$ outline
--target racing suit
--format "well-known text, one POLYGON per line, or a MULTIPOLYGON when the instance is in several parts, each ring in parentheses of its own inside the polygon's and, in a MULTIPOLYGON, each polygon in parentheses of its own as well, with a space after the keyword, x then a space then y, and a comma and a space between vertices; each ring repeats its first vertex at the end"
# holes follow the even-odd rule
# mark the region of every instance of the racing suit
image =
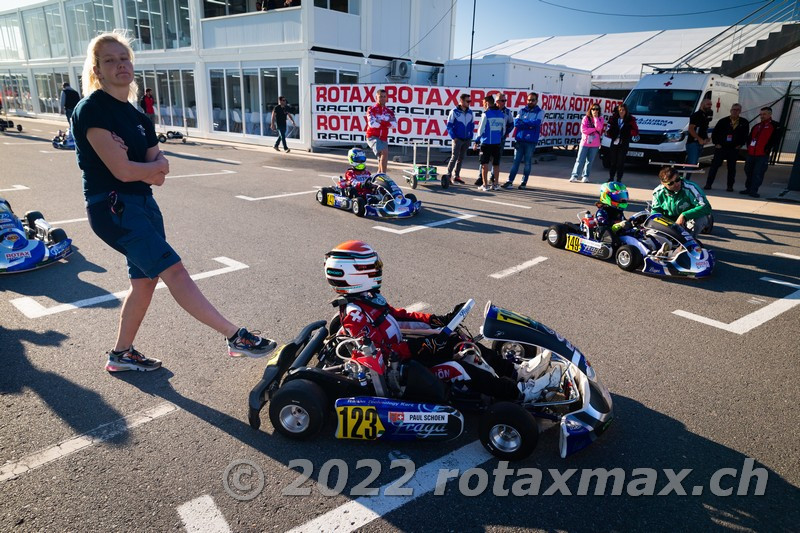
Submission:
POLYGON ((598 202, 597 205, 598 209, 595 215, 595 219, 597 223, 596 235, 600 241, 607 240, 614 244, 618 234, 627 230, 630 228, 630 223, 625 219, 623 210, 606 205, 598 202))
POLYGON ((709 223, 709 216, 711 212, 711 207, 701 187, 689 180, 683 178, 681 188, 676 192, 671 192, 665 185, 660 185, 653 190, 652 213, 660 213, 675 221, 682 213, 687 222, 686 228, 694 235, 701 232, 709 223))
MULTIPOLYGON (((410 342, 404 339, 401 330, 428 329, 439 327, 443 320, 435 315, 391 307, 379 293, 368 292, 355 295, 348 295, 337 300, 341 322, 340 332, 357 339, 366 338, 371 340, 378 354, 382 355, 388 362, 390 354, 396 354, 402 362, 413 358, 426 366, 432 366, 452 359, 452 350, 442 349, 437 351, 426 339, 413 339, 419 342, 410 342)), ((511 378, 515 369, 512 363, 487 352, 484 348, 482 354, 487 361, 502 377, 497 378, 488 372, 467 364, 462 365, 470 378, 470 385, 474 390, 500 399, 513 401, 519 399, 520 393, 515 380, 511 378)))
POLYGON ((358 170, 352 167, 348 167, 344 176, 340 178, 338 185, 342 191, 352 191, 355 195, 363 197, 372 192, 372 188, 368 183, 372 176, 368 169, 358 170))

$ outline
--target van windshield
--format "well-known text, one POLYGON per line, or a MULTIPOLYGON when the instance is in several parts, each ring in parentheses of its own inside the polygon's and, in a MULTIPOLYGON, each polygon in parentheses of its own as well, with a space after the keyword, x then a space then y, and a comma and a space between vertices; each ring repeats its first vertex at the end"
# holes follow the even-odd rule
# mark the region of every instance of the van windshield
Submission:
POLYGON ((636 89, 629 94, 625 101, 630 113, 636 116, 658 116, 689 117, 695 111, 702 91, 674 89, 636 89))

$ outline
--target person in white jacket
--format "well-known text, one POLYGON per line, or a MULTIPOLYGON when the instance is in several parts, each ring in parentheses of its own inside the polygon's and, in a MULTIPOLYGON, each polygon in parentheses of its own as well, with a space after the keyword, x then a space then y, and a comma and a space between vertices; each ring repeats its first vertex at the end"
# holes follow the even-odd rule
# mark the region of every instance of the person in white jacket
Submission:
POLYGON ((576 160, 571 173, 570 182, 578 182, 580 173, 581 176, 580 182, 588 183, 592 164, 599 150, 602 136, 605 126, 605 121, 601 114, 601 109, 599 104, 592 104, 590 109, 582 120, 581 128, 582 136, 576 160))

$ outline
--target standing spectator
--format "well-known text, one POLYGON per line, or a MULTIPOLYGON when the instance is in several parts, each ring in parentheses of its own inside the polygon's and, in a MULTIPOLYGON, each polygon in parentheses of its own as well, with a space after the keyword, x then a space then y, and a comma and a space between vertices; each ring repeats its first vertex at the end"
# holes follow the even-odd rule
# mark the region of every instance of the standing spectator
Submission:
POLYGON ((604 119, 601 114, 601 109, 599 104, 593 104, 590 109, 582 120, 581 127, 582 136, 575 164, 571 173, 570 182, 577 182, 579 173, 581 173, 582 177, 581 182, 588 183, 592 164, 600 146, 601 140, 605 125, 604 119))
POLYGON ((700 109, 691 115, 688 130, 688 136, 686 144, 686 163, 697 165, 701 154, 703 146, 709 142, 708 133, 709 119, 712 104, 710 98, 704 98, 700 105, 700 109))
POLYGON ((64 82, 62 86, 62 92, 60 96, 60 102, 61 112, 65 114, 69 124, 70 123, 73 112, 81 98, 79 93, 70 86, 69 82, 64 82))
POLYGON ((720 119, 712 131, 712 140, 715 146, 715 150, 704 189, 711 190, 717 171, 721 167, 723 160, 727 160, 727 191, 731 193, 735 181, 736 169, 736 164, 738 156, 738 150, 746 144, 748 139, 749 123, 746 119, 740 117, 742 106, 738 103, 734 103, 730 110, 730 116, 720 119))
POLYGON ((273 147, 276 151, 280 151, 278 145, 282 142, 285 152, 290 152, 286 142, 287 117, 296 128, 296 123, 292 115, 287 107, 287 101, 285 97, 279 96, 278 105, 274 106, 271 117, 271 129, 277 132, 278 137, 273 147))
POLYGON ((763 107, 760 112, 760 122, 753 127, 750 133, 744 170, 746 175, 745 189, 739 192, 759 199, 758 190, 762 183, 767 168, 769 154, 780 138, 780 124, 772 119, 772 107, 763 107))
POLYGON ((497 184, 499 178, 501 150, 506 126, 504 115, 495 104, 493 95, 486 95, 483 101, 484 111, 479 126, 477 135, 480 143, 480 159, 482 184, 477 188, 481 191, 494 190, 500 189, 497 184), (488 168, 491 161, 496 173, 492 185, 487 180, 488 168))
MULTIPOLYGON (((133 52, 127 39, 116 33, 104 33, 92 39, 88 45, 82 80, 85 97, 75 108, 73 122, 77 162, 83 173, 83 189, 90 228, 108 245, 126 256, 131 288, 123 301, 115 347, 108 353, 107 372, 133 371, 152 371, 161 367, 161 361, 145 356, 132 346, 150 304, 159 279, 163 280, 176 302, 193 317, 226 337, 229 355, 261 357, 276 347, 275 342, 251 333, 227 320, 203 295, 183 265, 179 256, 166 240, 162 215, 152 193, 151 186, 162 186, 170 169, 168 161, 159 149, 153 124, 131 104, 136 99, 137 89, 134 77, 133 52)), ((176 353, 177 347, 173 344, 166 348, 176 353)))
POLYGON ((145 94, 140 102, 140 106, 146 115, 151 121, 154 125, 156 123, 155 100, 152 94, 152 89, 148 88, 145 90, 145 94))
POLYGON ((470 94, 462 93, 459 98, 460 104, 453 109, 449 114, 447 124, 447 130, 452 142, 452 148, 451 157, 447 167, 447 174, 449 178, 455 169, 455 177, 451 180, 456 183, 465 183, 460 176, 463 161, 474 135, 474 115, 470 107, 470 94))
MULTIPOLYGON (((501 154, 504 153, 506 140, 508 136, 514 129, 514 119, 512 111, 506 107, 507 98, 503 93, 499 93, 496 97, 497 108, 504 113, 506 127, 501 148, 501 154)), ((496 182, 494 168, 492 168, 490 175, 491 181, 496 182)))
POLYGON ((386 173, 388 164, 388 129, 397 127, 397 121, 393 111, 385 105, 387 100, 387 95, 385 89, 378 89, 376 96, 376 104, 368 109, 367 114, 367 120, 368 126, 366 132, 367 141, 369 145, 378 159, 378 166, 377 173, 386 173))
POLYGON ((515 142, 515 156, 508 180, 502 187, 511 188, 520 164, 524 158, 523 180, 518 189, 525 189, 531 170, 533 155, 539 138, 540 130, 544 114, 542 109, 537 105, 538 99, 538 93, 532 92, 527 95, 527 106, 520 109, 514 121, 516 127, 515 142))
POLYGON ((610 176, 608 181, 622 181, 625 160, 629 145, 632 140, 636 142, 639 138, 639 132, 635 117, 629 113, 626 105, 622 103, 615 108, 609 121, 608 130, 605 135, 611 139, 611 143, 608 154, 610 167, 609 168, 610 176))

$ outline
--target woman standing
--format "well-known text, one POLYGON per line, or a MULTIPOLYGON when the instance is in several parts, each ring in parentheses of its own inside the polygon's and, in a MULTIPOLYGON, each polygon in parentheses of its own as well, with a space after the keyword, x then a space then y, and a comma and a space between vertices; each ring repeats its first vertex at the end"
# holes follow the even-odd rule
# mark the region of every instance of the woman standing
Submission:
POLYGON ((575 164, 571 174, 570 182, 578 182, 579 171, 582 176, 581 182, 588 183, 592 164, 601 144, 601 139, 605 125, 605 121, 601 114, 601 109, 599 104, 593 104, 582 121, 581 128, 582 136, 575 164))
POLYGON ((639 132, 635 117, 629 114, 627 106, 623 103, 617 106, 610 117, 608 129, 606 136, 611 139, 611 145, 608 154, 610 167, 609 168, 610 176, 608 181, 622 181, 625 159, 631 141, 637 141, 639 137, 639 132))
POLYGON ((275 343, 238 327, 223 317, 203 295, 184 267, 179 256, 166 241, 162 216, 152 194, 151 186, 162 186, 169 171, 169 163, 159 149, 153 123, 130 103, 136 101, 137 86, 134 80, 133 53, 128 40, 120 34, 106 33, 94 38, 89 44, 83 71, 83 98, 76 107, 72 118, 78 165, 82 169, 84 194, 91 228, 105 243, 126 256, 131 288, 123 303, 115 347, 108 353, 107 372, 132 370, 147 371, 159 369, 161 360, 146 357, 133 348, 133 342, 150 303, 159 278, 166 284, 175 301, 196 319, 225 335, 230 355, 260 357, 274 349, 275 343))

